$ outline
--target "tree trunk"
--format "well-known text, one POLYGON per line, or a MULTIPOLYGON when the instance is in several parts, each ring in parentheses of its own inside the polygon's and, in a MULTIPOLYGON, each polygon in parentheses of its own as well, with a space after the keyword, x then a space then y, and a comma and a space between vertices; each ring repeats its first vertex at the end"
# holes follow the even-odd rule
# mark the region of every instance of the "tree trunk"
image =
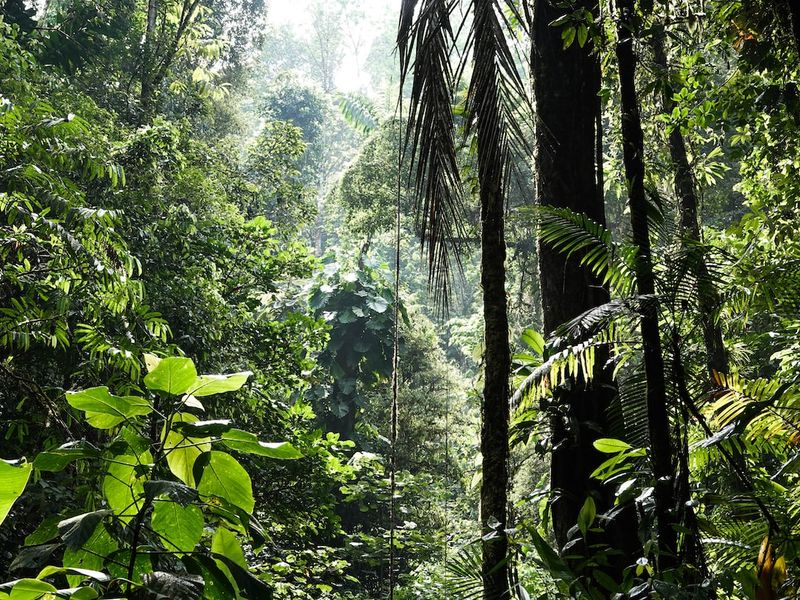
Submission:
MULTIPOLYGON (((556 0, 536 0, 534 7, 534 24, 532 58, 533 89, 536 111, 536 125, 534 167, 537 201, 540 205, 566 208, 585 215, 601 224, 606 224, 602 189, 602 162, 600 114, 600 66, 589 41, 582 49, 577 42, 564 50, 560 28, 549 24, 565 13, 556 0)), ((552 506, 553 524, 558 545, 562 547, 569 541, 568 531, 576 524, 579 512, 587 497, 592 496, 600 513, 611 508, 615 499, 614 490, 593 479, 591 474, 606 457, 594 449, 593 441, 608 436, 608 411, 617 391, 609 370, 604 367, 608 355, 598 348, 595 374, 592 382, 575 381, 556 390, 551 433, 552 437, 551 488, 559 494, 552 506)), ((600 281, 588 268, 581 266, 579 255, 566 259, 563 253, 539 242, 538 251, 544 325, 547 334, 589 309, 609 301, 609 294, 600 281)), ((622 513, 606 525, 602 541, 621 552, 609 571, 618 581, 632 554, 641 549, 638 539, 635 513, 632 509, 622 513)), ((578 0, 573 9, 585 8, 597 16, 597 0, 578 0)))
POLYGON ((638 248, 635 271, 638 294, 650 297, 641 303, 641 331, 645 377, 647 384, 647 404, 650 445, 650 457, 655 483, 655 514, 657 522, 659 549, 659 568, 663 570, 676 565, 677 536, 675 515, 673 453, 667 406, 665 374, 659 327, 658 306, 655 297, 655 284, 651 253, 647 201, 644 184, 645 169, 644 160, 644 143, 635 82, 636 60, 633 44, 635 18, 633 0, 616 0, 617 43, 615 48, 619 71, 623 153, 623 159, 628 187, 630 216, 633 239, 638 248))
MULTIPOLYGON (((720 303, 719 293, 709 274, 704 254, 700 249, 701 240, 698 213, 698 204, 691 167, 689 162, 684 138, 679 128, 675 127, 668 135, 668 143, 673 172, 674 189, 678 197, 681 233, 685 241, 694 246, 692 268, 698 283, 698 293, 701 324, 706 352, 706 361, 709 374, 713 378, 713 372, 728 373, 728 362, 720 328, 714 318, 714 312, 720 303)), ((670 114, 675 106, 670 74, 665 51, 665 34, 663 29, 656 28, 653 34, 652 42, 655 64, 661 72, 661 89, 663 112, 670 114)))
POLYGON ((482 456, 481 519, 484 534, 494 531, 496 537, 483 543, 483 560, 484 598, 494 600, 508 597, 508 568, 507 563, 508 542, 505 533, 507 522, 507 497, 508 477, 509 377, 511 366, 508 332, 507 303, 505 287, 504 199, 498 187, 481 189, 482 219, 482 235, 481 282, 484 298, 485 356, 481 443, 482 456))
MULTIPOLYGON (((481 216, 481 278, 485 334, 484 381, 482 412, 481 449, 483 459, 480 507, 481 525, 484 538, 482 545, 482 574, 484 586, 484 600, 498 600, 509 597, 507 518, 509 398, 510 394, 509 378, 511 367, 508 327, 505 262, 506 252, 504 229, 505 199, 504 195, 501 142, 498 138, 496 127, 501 121, 499 117, 500 101, 495 79, 477 88, 476 94, 481 100, 476 114, 481 216)), ((496 20, 492 0, 476 0, 474 5, 475 15, 475 64, 496 64, 496 43, 492 27, 496 20)))

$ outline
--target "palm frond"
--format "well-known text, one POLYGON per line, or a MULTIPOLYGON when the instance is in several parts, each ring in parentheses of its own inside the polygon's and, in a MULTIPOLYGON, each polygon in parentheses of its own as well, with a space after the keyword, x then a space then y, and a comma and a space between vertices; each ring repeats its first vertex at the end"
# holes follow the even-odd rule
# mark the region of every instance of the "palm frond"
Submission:
POLYGON ((731 434, 744 434, 748 440, 779 438, 793 444, 800 439, 800 390, 795 381, 787 382, 761 378, 749 381, 737 374, 724 375, 717 373, 716 377, 718 385, 726 391, 720 396, 709 404, 707 410, 712 415, 714 424, 720 429, 732 425, 731 434))
POLYGON ((376 110, 374 104, 367 98, 361 95, 349 93, 340 95, 338 101, 338 107, 345 121, 349 125, 358 132, 364 135, 368 135, 374 131, 379 125, 379 121, 376 115, 376 110))
POLYGON ((616 406, 612 405, 612 411, 609 416, 617 418, 612 422, 616 430, 620 433, 620 437, 635 447, 649 447, 647 400, 647 384, 643 369, 632 369, 618 379, 619 394, 616 406))
POLYGON ((626 299, 617 299, 590 309, 557 329, 547 343, 546 360, 536 368, 522 369, 518 372, 510 405, 518 411, 517 418, 523 413, 530 410, 534 403, 552 394, 554 389, 570 380, 581 379, 588 382, 594 377, 596 365, 596 354, 597 348, 602 347, 608 351, 610 363, 615 365, 614 376, 631 358, 639 340, 627 339, 624 334, 635 328, 644 303, 656 302, 653 296, 639 296, 626 299))
POLYGON ((511 29, 502 8, 511 6, 515 18, 521 18, 512 2, 496 0, 479 0, 472 3, 473 20, 468 38, 471 42, 473 68, 469 84, 466 102, 466 112, 468 117, 465 128, 465 137, 475 134, 478 140, 478 166, 479 178, 482 186, 497 185, 496 193, 504 197, 511 179, 509 175, 515 155, 527 155, 526 115, 530 114, 527 91, 510 46, 508 36, 511 29))
POLYGON ((457 2, 453 0, 403 0, 401 10, 397 43, 401 69, 401 91, 408 76, 413 74, 405 147, 415 168, 417 230, 423 245, 427 249, 429 272, 429 284, 435 292, 435 299, 446 302, 448 295, 451 267, 454 260, 460 268, 460 240, 464 238, 463 209, 463 195, 458 164, 454 120, 452 108, 455 78, 450 55, 455 43, 455 38, 451 22, 451 14, 457 2))
POLYGON ((448 561, 446 579, 449 592, 455 597, 467 599, 481 598, 483 590, 481 544, 477 541, 466 545, 457 552, 452 559, 448 561))

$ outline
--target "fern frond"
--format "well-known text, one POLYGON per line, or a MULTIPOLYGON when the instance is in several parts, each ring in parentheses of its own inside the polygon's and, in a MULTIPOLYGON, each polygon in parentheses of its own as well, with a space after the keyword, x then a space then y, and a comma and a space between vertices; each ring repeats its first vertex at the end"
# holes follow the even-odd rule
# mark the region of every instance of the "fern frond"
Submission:
POLYGON ((483 586, 481 560, 481 545, 477 542, 472 542, 461 548, 447 564, 447 570, 446 579, 448 587, 448 591, 457 597, 466 599, 480 598, 483 593, 483 586))
POLYGON ((613 241, 611 234, 604 226, 594 221, 584 214, 575 212, 569 209, 544 206, 539 206, 537 210, 541 241, 569 257, 577 253, 581 254, 580 263, 590 269, 616 294, 624 296, 628 295, 634 290, 635 282, 633 266, 636 255, 636 247, 632 244, 619 244, 613 241))
POLYGON ((736 433, 744 434, 748 440, 782 438, 788 443, 792 443, 800 438, 800 390, 794 381, 786 382, 761 378, 749 381, 735 373, 727 375, 718 373, 716 376, 717 384, 726 391, 709 405, 708 410, 715 424, 719 429, 734 424, 736 433))

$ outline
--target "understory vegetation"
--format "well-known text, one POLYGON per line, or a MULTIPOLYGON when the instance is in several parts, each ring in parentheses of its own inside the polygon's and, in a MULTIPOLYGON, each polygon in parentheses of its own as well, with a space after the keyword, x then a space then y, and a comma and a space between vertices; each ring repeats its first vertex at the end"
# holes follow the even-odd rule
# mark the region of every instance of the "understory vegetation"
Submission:
POLYGON ((800 8, 795 1, 649 0, 1 0, 0 22, 0 599, 107 598, 232 599, 695 599, 774 600, 798 597, 800 564, 800 8))

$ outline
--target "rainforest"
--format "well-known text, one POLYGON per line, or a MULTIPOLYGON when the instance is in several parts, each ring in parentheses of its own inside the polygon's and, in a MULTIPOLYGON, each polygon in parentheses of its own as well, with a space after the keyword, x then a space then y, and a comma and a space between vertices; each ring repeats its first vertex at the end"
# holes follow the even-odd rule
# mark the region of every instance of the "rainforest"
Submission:
POLYGON ((780 600, 800 596, 800 4, 793 0, 0 0, 0 600, 416 600, 780 600))

